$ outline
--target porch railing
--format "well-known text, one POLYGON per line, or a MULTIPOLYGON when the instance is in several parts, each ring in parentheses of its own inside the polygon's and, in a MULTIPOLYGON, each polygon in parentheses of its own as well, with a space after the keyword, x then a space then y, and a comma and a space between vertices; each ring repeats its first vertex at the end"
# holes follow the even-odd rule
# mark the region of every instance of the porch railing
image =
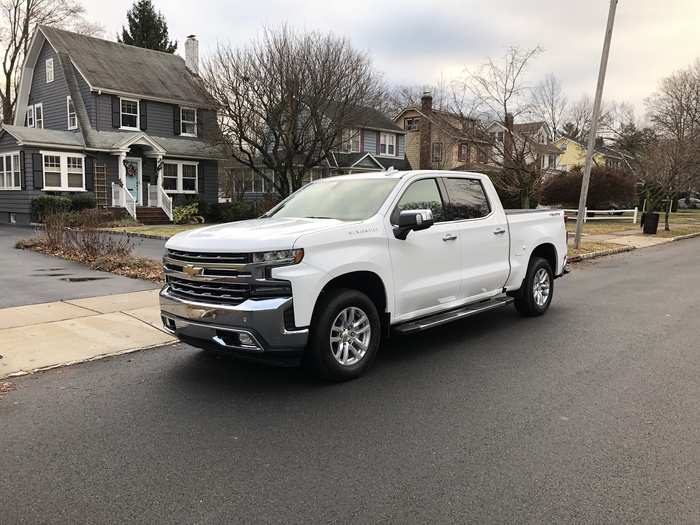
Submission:
POLYGON ((112 206, 125 208, 131 217, 136 221, 136 201, 129 191, 118 184, 112 182, 112 206))
POLYGON ((173 219, 173 212, 172 199, 162 187, 163 186, 148 184, 148 205, 151 207, 160 207, 172 222, 173 219))

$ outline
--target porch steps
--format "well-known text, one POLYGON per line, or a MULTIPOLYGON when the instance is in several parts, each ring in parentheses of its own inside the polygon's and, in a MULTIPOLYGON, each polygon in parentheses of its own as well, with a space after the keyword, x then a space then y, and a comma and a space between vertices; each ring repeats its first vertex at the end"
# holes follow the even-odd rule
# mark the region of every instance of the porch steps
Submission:
POLYGON ((161 208, 157 207, 136 207, 136 213, 137 221, 145 225, 164 224, 169 224, 170 222, 169 218, 161 208))

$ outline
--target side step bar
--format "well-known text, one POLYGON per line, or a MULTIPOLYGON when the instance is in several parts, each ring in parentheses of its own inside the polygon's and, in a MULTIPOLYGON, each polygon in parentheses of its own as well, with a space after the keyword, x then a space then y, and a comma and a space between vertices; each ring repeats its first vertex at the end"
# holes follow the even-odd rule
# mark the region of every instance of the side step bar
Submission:
POLYGON ((514 300, 510 297, 500 297, 486 301, 473 304, 457 309, 439 313, 434 315, 403 323, 394 327, 394 331, 400 334, 407 334, 421 331, 461 319, 482 313, 511 304, 514 300))

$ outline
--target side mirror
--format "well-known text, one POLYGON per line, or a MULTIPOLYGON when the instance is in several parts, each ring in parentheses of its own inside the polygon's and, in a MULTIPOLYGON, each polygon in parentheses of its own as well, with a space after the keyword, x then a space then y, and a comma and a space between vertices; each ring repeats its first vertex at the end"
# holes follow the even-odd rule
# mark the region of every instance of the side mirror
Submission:
POLYGON ((405 210, 400 212, 398 220, 398 226, 394 227, 393 231, 396 238, 402 240, 406 239, 410 231, 418 231, 428 229, 434 224, 434 220, 432 212, 430 209, 424 209, 422 210, 405 210))

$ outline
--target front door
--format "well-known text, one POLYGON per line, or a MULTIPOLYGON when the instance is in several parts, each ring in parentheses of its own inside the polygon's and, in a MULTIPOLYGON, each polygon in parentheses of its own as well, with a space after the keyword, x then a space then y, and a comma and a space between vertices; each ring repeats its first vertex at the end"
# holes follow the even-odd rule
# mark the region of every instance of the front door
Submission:
POLYGON ((460 294, 462 253, 460 240, 453 224, 444 222, 444 208, 443 197, 435 178, 428 178, 415 181, 404 191, 391 217, 391 223, 396 224, 399 211, 413 209, 431 209, 436 223, 426 230, 410 232, 404 241, 390 236, 389 243, 395 290, 397 320, 406 320, 430 314, 458 303, 461 298, 460 294))
POLYGON ((138 205, 142 205, 142 160, 139 158, 125 158, 126 178, 126 188, 135 200, 138 205))

